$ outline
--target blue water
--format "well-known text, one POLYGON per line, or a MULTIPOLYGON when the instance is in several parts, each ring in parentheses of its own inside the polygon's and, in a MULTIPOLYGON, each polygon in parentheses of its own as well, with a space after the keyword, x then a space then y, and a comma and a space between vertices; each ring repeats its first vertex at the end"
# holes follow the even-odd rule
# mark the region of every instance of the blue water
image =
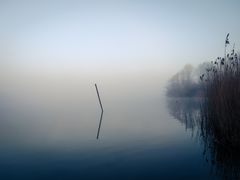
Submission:
POLYGON ((69 179, 218 179, 211 171, 211 167, 204 157, 202 144, 192 135, 191 130, 186 130, 185 125, 170 113, 168 107, 164 93, 156 90, 143 89, 136 94, 132 85, 122 84, 114 88, 107 83, 99 85, 100 94, 103 102, 104 110, 99 139, 96 138, 99 121, 101 113, 93 83, 80 84, 73 87, 73 84, 64 84, 65 89, 57 87, 48 89, 33 88, 29 90, 23 88, 18 91, 12 91, 2 92, 1 101, 1 107, 0 154, 0 179, 69 179))

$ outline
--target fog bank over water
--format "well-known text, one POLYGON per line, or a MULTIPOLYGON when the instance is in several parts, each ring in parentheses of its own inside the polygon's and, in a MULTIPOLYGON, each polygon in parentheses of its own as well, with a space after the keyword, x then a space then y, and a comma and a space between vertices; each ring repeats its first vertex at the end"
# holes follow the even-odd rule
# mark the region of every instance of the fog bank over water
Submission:
POLYGON ((47 105, 52 103, 56 104, 60 103, 87 102, 85 103, 93 102, 95 105, 97 101, 94 85, 96 83, 98 84, 100 92, 103 98, 103 101, 112 100, 123 101, 127 99, 150 99, 153 97, 161 97, 165 92, 165 85, 171 74, 165 71, 162 71, 157 68, 148 68, 142 69, 138 68, 132 69, 127 68, 111 69, 104 69, 91 71, 77 71, 76 68, 71 71, 70 69, 56 69, 52 71, 40 69, 14 68, 7 68, 3 72, 2 70, 0 80, 2 85, 0 89, 1 96, 5 98, 9 98, 15 101, 19 101, 19 105, 23 101, 30 101, 47 105))
POLYGON ((165 83, 167 79, 167 73, 154 68, 137 69, 133 70, 125 69, 111 69, 104 71, 85 72, 65 70, 58 69, 58 71, 33 71, 33 69, 15 68, 11 67, 8 71, 2 72, 0 80, 2 85, 0 89, 0 96, 1 100, 0 107, 2 114, 5 118, 2 126, 8 133, 6 138, 2 139, 3 143, 18 145, 18 141, 21 146, 39 149, 44 148, 49 146, 55 149, 59 148, 59 151, 73 149, 78 144, 80 151, 87 148, 98 146, 95 141, 95 137, 99 121, 100 109, 94 84, 97 82, 104 109, 103 126, 100 135, 100 139, 105 135, 106 139, 114 143, 119 142, 132 141, 131 134, 137 135, 141 138, 142 131, 146 131, 154 136, 159 130, 156 126, 154 131, 152 128, 143 128, 153 126, 156 120, 163 129, 160 133, 167 132, 171 127, 169 123, 159 121, 159 118, 169 118, 167 112, 164 108, 163 96, 165 92, 165 83), (147 120, 153 115, 152 121, 147 120), (137 118, 137 123, 134 122, 137 118), (159 109, 162 109, 160 113, 159 109), (4 125, 5 121, 7 125, 4 125))

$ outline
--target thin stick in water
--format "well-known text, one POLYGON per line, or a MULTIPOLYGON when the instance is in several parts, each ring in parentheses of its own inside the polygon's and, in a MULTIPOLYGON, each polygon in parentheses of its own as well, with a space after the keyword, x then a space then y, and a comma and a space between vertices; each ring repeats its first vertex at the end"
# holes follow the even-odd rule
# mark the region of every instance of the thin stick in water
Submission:
POLYGON ((101 101, 98 89, 97 84, 95 84, 95 86, 98 97, 101 109, 103 112, 103 107, 101 101))
POLYGON ((95 86, 98 98, 101 109, 101 114, 99 124, 97 133, 97 137, 96 137, 98 140, 100 132, 101 128, 103 113, 103 108, 100 97, 97 85, 96 83, 95 86))

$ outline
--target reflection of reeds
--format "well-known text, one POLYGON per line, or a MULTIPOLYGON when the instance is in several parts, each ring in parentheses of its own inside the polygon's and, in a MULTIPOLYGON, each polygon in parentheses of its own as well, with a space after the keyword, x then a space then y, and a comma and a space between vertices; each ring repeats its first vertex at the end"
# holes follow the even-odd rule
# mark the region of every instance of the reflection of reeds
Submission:
POLYGON ((211 164, 212 173, 213 173, 218 176, 222 179, 239 179, 240 177, 240 161, 239 148, 236 148, 232 149, 228 147, 227 148, 225 144, 224 147, 222 144, 214 142, 215 141, 204 141, 205 145, 204 146, 204 150, 203 154, 204 156, 206 161, 211 164))
POLYGON ((199 123, 194 120, 197 120, 200 114, 199 107, 199 103, 201 102, 201 98, 168 98, 168 99, 167 103, 169 108, 169 112, 174 118, 178 119, 181 123, 185 125, 185 129, 187 130, 190 129, 190 130, 194 130, 197 124, 199 123))
MULTIPOLYGON (((205 97, 205 101, 203 109, 202 125, 204 126, 203 130, 208 131, 204 134, 210 136, 215 141, 224 145, 232 147, 240 146, 240 100, 240 68, 239 64, 240 62, 240 58, 239 54, 235 53, 235 50, 233 49, 230 54, 225 54, 225 58, 218 57, 215 62, 212 62, 210 66, 206 69, 206 73, 200 76, 203 83, 205 97)), ((228 37, 228 33, 225 43, 225 48, 229 44, 228 37)))
POLYGON ((217 176, 221 179, 240 179, 240 157, 239 153, 240 151, 240 147, 236 147, 232 148, 232 146, 218 142, 219 134, 213 134, 216 132, 210 128, 212 128, 211 123, 213 117, 210 116, 210 111, 206 102, 204 99, 188 98, 172 98, 168 99, 168 103, 169 111, 172 116, 177 119, 182 123, 185 124, 186 130, 192 130, 192 136, 203 144, 204 149, 203 152, 203 156, 207 163, 211 164, 211 173, 217 176))

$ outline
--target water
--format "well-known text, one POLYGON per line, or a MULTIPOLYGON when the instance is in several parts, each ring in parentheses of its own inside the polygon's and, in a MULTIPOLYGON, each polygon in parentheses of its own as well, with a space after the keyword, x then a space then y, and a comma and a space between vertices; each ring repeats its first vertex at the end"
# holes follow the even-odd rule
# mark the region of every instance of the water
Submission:
POLYGON ((98 140, 97 134, 101 112, 93 81, 83 80, 79 77, 66 79, 56 78, 42 80, 30 79, 21 82, 15 81, 1 89, 1 119, 0 142, 0 179, 216 179, 220 177, 211 172, 211 166, 204 157, 203 153, 204 149, 202 144, 198 142, 190 129, 186 127, 186 123, 179 118, 176 114, 179 108, 175 109, 170 105, 168 100, 164 95, 164 84, 158 83, 152 77, 145 81, 140 78, 100 80, 98 85, 104 109, 98 140))

